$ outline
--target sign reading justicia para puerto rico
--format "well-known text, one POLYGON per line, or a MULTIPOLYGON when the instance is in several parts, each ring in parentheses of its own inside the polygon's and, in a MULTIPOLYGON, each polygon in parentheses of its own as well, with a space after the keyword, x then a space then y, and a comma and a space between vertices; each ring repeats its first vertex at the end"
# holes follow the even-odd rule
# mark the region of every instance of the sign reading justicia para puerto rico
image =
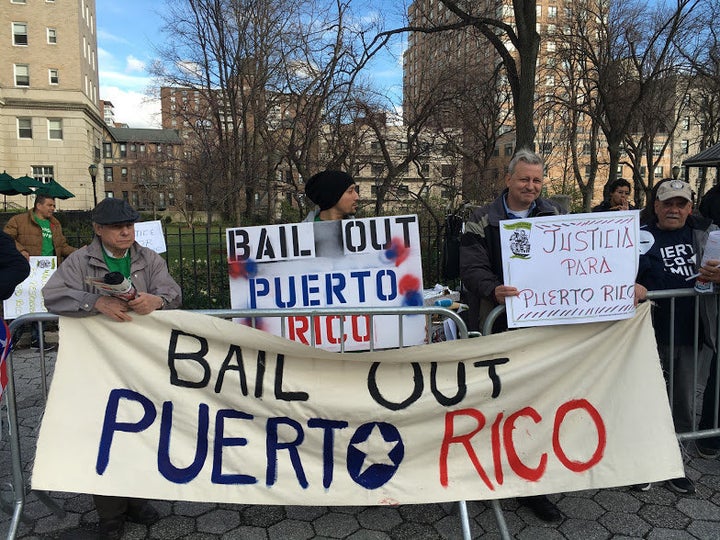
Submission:
POLYGON ((500 229, 503 263, 504 283, 515 287, 520 291, 518 296, 508 298, 506 304, 509 327, 516 327, 597 322, 599 320, 615 320, 632 317, 635 311, 634 300, 634 286, 639 257, 639 220, 637 211, 625 211, 570 215, 564 215, 500 221, 500 229))

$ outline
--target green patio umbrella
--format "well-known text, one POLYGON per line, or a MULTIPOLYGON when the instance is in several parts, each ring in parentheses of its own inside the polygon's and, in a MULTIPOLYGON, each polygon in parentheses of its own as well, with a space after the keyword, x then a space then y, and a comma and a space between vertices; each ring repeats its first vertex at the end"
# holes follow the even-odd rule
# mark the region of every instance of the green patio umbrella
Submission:
POLYGON ((75 195, 67 190, 63 186, 53 179, 52 179, 47 183, 43 184, 34 192, 37 194, 42 194, 47 195, 54 198, 65 199, 75 197, 75 195))
POLYGON ((5 171, 0 175, 0 194, 4 194, 3 195, 4 210, 7 210, 7 195, 16 195, 21 193, 13 187, 14 178, 5 171))
POLYGON ((26 175, 15 179, 12 182, 13 187, 21 194, 28 195, 33 193, 39 188, 43 186, 43 184, 34 178, 33 178, 26 175))
POLYGON ((35 179, 26 175, 21 177, 14 179, 12 183, 13 187, 21 194, 26 195, 26 210, 28 207, 28 195, 32 194, 39 188, 44 184, 35 179))
POLYGON ((13 184, 14 178, 5 171, 0 175, 0 194, 9 195, 15 195, 20 194, 20 191, 16 190, 13 184))

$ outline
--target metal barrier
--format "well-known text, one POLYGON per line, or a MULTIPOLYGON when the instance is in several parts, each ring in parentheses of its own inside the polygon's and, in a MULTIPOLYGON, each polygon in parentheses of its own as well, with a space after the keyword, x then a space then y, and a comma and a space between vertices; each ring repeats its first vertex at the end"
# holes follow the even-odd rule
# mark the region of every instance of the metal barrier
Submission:
MULTIPOLYGON (((702 345, 700 341, 700 305, 702 299, 714 301, 714 307, 717 317, 715 330, 716 346, 710 368, 715 370, 716 381, 720 381, 720 347, 717 346, 720 339, 720 292, 709 295, 705 293, 698 293, 693 288, 656 291, 648 291, 647 299, 651 301, 669 299, 670 303, 669 342, 668 346, 669 350, 673 350, 675 346, 675 303, 677 298, 690 297, 695 297, 694 307, 693 370, 696 391, 693 396, 692 413, 692 431, 675 434, 679 441, 693 440, 716 436, 720 436, 718 417, 720 406, 720 384, 715 384, 713 428, 698 430, 697 417, 699 412, 697 394, 699 389, 704 387, 706 380, 697 380, 700 369, 699 362, 702 345)), ((505 305, 498 305, 489 314, 483 325, 483 335, 488 335, 492 333, 492 328, 497 318, 505 313, 505 305)), ((673 355, 669 355, 670 359, 666 379, 671 410, 673 410, 675 360, 673 355)))
MULTIPOLYGON (((312 318, 326 316, 340 316, 340 332, 344 333, 344 320, 342 316, 355 315, 369 316, 371 320, 375 317, 393 315, 398 317, 399 346, 403 347, 403 320, 405 316, 426 316, 426 335, 429 342, 432 338, 432 316, 440 316, 455 322, 458 330, 458 337, 462 339, 469 337, 465 323, 458 314, 445 308, 432 306, 426 307, 380 308, 309 309, 265 310, 192 310, 190 312, 227 319, 236 318, 250 319, 254 325, 256 319, 267 317, 282 317, 282 334, 285 335, 285 318, 295 316, 306 316, 312 318)), ((12 467, 12 489, 14 496, 14 508, 7 539, 15 540, 26 497, 26 488, 23 475, 18 424, 17 404, 13 371, 13 355, 11 351, 7 359, 8 384, 5 392, 9 422, 9 433, 12 467)), ((38 324, 40 364, 43 398, 47 400, 47 369, 44 348, 43 322, 56 322, 59 316, 49 313, 32 313, 18 317, 9 324, 13 336, 19 328, 29 324, 38 324)), ((458 501, 464 540, 470 540, 471 536, 466 501, 458 501)), ((35 492, 41 501, 61 519, 65 512, 45 493, 35 492)), ((492 506, 501 531, 508 531, 498 501, 494 500, 492 506)), ((314 324, 311 324, 311 342, 315 343, 314 324)), ((372 329, 369 342, 373 343, 372 329)), ((510 538, 505 533, 502 538, 510 538)))

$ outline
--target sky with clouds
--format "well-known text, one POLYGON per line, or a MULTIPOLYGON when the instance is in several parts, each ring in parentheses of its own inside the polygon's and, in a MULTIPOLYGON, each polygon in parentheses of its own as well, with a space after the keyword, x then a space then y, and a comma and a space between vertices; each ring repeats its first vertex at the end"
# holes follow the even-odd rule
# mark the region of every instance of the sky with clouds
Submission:
MULTIPOLYGON (((100 98, 114 103, 115 121, 125 123, 134 128, 151 127, 160 128, 160 101, 152 96, 153 81, 146 70, 156 56, 156 49, 166 37, 162 31, 163 21, 161 13, 165 4, 163 0, 122 0, 96 0, 100 98)), ((402 68, 399 54, 402 44, 395 45, 395 57, 389 55, 374 64, 372 77, 376 80, 384 80, 394 94, 401 97, 402 68)), ((384 0, 357 0, 367 8, 369 14, 378 9, 383 10, 385 15, 401 18, 402 1, 384 0)))

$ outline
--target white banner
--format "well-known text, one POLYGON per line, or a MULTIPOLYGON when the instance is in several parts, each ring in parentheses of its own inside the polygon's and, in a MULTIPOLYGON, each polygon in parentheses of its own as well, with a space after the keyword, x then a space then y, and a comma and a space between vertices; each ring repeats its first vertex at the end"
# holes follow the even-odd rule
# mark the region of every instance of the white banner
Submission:
POLYGON ((4 317, 7 319, 14 319, 24 314, 36 312, 47 312, 41 291, 42 288, 57 268, 57 258, 54 256, 30 256, 29 261, 31 270, 29 275, 24 281, 17 285, 13 294, 3 302, 4 317))
MULTIPOLYGON (((230 277, 231 308, 238 309, 344 308, 422 306, 422 265, 417 215, 335 221, 327 221, 226 229, 230 277)), ((256 324, 256 328, 308 345, 314 340, 314 346, 339 352, 342 342, 346 351, 369 350, 371 336, 376 348, 398 347, 399 343, 398 319, 394 316, 375 317, 372 321, 365 315, 318 317, 294 316, 286 319, 284 333, 279 318, 266 318, 256 324)), ((426 339, 425 316, 417 315, 403 318, 403 345, 422 344, 426 339)))
POLYGON ((592 324, 534 328, 473 339, 378 352, 342 355, 315 349, 227 321, 181 311, 159 312, 119 324, 104 317, 60 318, 60 347, 52 385, 40 432, 32 481, 33 489, 119 495, 159 499, 267 504, 330 505, 375 505, 487 499, 636 484, 683 476, 683 466, 674 432, 651 324, 649 305, 644 304, 633 319, 592 324))
POLYGON ((615 320, 632 317, 634 313, 634 286, 639 260, 639 224, 637 211, 615 211, 602 213, 551 216, 526 219, 500 221, 500 230, 505 284, 516 287, 519 291, 518 296, 508 298, 506 303, 508 327, 518 327, 595 322, 599 320, 615 320))

